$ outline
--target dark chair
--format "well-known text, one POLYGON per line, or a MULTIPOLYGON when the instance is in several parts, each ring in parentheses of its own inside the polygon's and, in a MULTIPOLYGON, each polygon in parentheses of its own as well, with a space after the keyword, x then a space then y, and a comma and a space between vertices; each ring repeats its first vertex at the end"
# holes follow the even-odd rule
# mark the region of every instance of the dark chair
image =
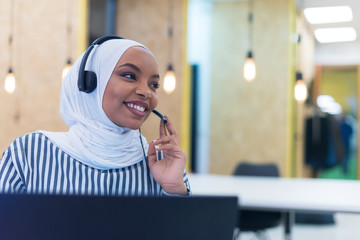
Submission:
MULTIPOLYGON (((249 231, 254 232, 259 239, 263 239, 265 237, 264 233, 266 229, 280 225, 281 219, 281 212, 265 211, 239 210, 239 214, 238 225, 239 231, 236 237, 238 238, 241 232, 245 232, 249 231)), ((274 164, 255 164, 242 162, 237 165, 234 172, 234 175, 243 176, 258 176, 275 177, 279 177, 279 172, 278 167, 274 164)))

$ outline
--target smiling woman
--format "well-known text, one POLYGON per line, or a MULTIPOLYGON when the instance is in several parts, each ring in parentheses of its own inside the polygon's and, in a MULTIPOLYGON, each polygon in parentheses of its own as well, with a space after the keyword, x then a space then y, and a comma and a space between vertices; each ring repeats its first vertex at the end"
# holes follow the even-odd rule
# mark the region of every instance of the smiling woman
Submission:
POLYGON ((160 137, 147 145, 145 137, 140 134, 140 128, 158 103, 156 90, 159 86, 158 66, 154 55, 143 45, 135 41, 124 39, 104 38, 106 41, 95 41, 83 55, 78 58, 63 80, 60 99, 60 112, 66 123, 70 128, 68 132, 55 132, 39 131, 17 138, 4 153, 0 165, 0 192, 55 194, 116 195, 160 195, 165 194, 190 195, 189 185, 185 171, 186 155, 179 145, 179 137, 170 119, 166 115, 167 125, 162 120, 159 127, 160 137), (86 86, 89 75, 96 81, 94 90, 84 92, 81 87, 86 86), (161 161, 157 161, 155 145, 160 145, 156 150, 164 152, 161 161), (84 85, 80 80, 79 76, 85 76, 84 85))
POLYGON ((130 47, 123 55, 115 67, 104 93, 103 104, 103 108, 109 119, 117 125, 127 127, 133 129, 139 129, 142 124, 148 117, 152 111, 158 104, 158 97, 156 91, 159 87, 159 82, 160 78, 158 72, 157 62, 153 54, 143 47, 130 47))

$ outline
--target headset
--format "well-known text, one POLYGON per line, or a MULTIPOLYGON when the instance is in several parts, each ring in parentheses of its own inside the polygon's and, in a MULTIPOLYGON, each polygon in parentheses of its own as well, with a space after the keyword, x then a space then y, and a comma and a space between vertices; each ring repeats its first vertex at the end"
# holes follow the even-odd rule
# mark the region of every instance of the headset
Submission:
POLYGON ((95 73, 96 72, 85 70, 86 63, 91 51, 92 51, 95 46, 95 45, 99 45, 105 42, 106 41, 114 39, 122 39, 124 38, 114 35, 105 35, 95 40, 89 47, 84 54, 84 55, 81 62, 79 70, 78 83, 78 87, 79 91, 87 93, 90 93, 96 89, 97 85, 97 77, 95 73))
MULTIPOLYGON (((101 37, 100 37, 93 42, 85 52, 80 65, 78 79, 78 87, 79 91, 87 93, 91 93, 92 92, 96 89, 97 85, 97 77, 94 71, 85 70, 86 63, 91 51, 92 51, 95 46, 95 45, 99 45, 109 40, 116 39, 125 39, 121 37, 114 35, 106 35, 101 37)), ((165 124, 167 123, 167 119, 160 113, 154 109, 152 112, 162 119, 165 124)))

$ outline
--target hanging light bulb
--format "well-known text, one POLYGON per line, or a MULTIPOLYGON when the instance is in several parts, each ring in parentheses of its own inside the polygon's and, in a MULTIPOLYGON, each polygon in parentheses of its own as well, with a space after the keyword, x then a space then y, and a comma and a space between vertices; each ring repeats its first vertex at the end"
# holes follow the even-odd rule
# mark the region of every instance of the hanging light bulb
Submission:
POLYGON ((306 99, 308 94, 307 92, 307 88, 302 78, 302 74, 299 72, 297 72, 296 75, 295 93, 295 98, 299 103, 303 103, 306 99))
POLYGON ((253 61, 252 51, 249 51, 247 57, 247 58, 244 65, 244 77, 246 81, 250 82, 255 79, 256 73, 256 68, 254 60, 253 61))
POLYGON ((14 19, 13 21, 14 9, 14 1, 15 0, 11 1, 10 15, 10 26, 9 45, 9 68, 8 73, 5 79, 5 83, 4 86, 5 90, 8 94, 12 94, 15 90, 16 85, 15 82, 15 77, 11 66, 12 66, 13 59, 12 61, 13 51, 13 27, 14 19))
POLYGON ((13 72, 11 68, 10 67, 7 75, 5 79, 5 89, 8 94, 12 94, 15 90, 16 85, 15 82, 15 77, 13 72))
POLYGON ((253 13, 254 11, 253 0, 250 0, 249 3, 248 23, 248 30, 249 44, 249 48, 250 50, 248 51, 247 58, 244 65, 244 69, 243 71, 244 77, 247 82, 250 82, 254 80, 256 76, 256 68, 255 63, 253 57, 252 49, 253 35, 253 13))
POLYGON ((164 89, 167 94, 171 94, 175 89, 176 85, 176 80, 172 65, 173 64, 169 64, 168 67, 168 69, 164 79, 164 89))
POLYGON ((307 96, 307 88, 303 80, 298 80, 295 85, 295 98, 298 102, 302 103, 306 100, 307 96))
POLYGON ((62 72, 62 78, 64 78, 71 67, 72 66, 71 61, 72 60, 68 59, 66 64, 62 72))
POLYGON ((66 24, 67 40, 67 61, 63 69, 62 74, 62 79, 64 78, 70 69, 72 65, 71 56, 71 52, 72 43, 71 45, 72 29, 71 20, 72 18, 71 13, 73 12, 72 8, 72 4, 73 5, 71 0, 67 0, 67 8, 68 6, 67 13, 67 26, 66 24))
MULTIPOLYGON (((172 45, 173 43, 173 22, 174 22, 172 13, 174 9, 174 0, 169 0, 168 3, 168 25, 169 23, 168 30, 168 42, 169 40, 168 48, 168 55, 169 53, 168 59, 171 63, 171 59, 173 59, 172 53, 173 51, 172 45)), ((175 89, 176 85, 176 80, 173 68, 173 65, 170 63, 168 65, 167 71, 164 78, 164 89, 167 94, 171 94, 175 89)))

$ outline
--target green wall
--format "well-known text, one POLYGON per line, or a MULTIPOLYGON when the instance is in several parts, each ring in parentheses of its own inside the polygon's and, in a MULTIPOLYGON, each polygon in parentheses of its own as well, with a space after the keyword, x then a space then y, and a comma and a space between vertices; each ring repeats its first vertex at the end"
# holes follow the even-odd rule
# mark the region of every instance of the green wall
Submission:
POLYGON ((337 102, 342 106, 344 113, 350 113, 351 109, 349 103, 352 99, 357 99, 357 68, 347 68, 345 69, 324 69, 322 73, 321 88, 320 93, 332 96, 335 100, 337 102))

